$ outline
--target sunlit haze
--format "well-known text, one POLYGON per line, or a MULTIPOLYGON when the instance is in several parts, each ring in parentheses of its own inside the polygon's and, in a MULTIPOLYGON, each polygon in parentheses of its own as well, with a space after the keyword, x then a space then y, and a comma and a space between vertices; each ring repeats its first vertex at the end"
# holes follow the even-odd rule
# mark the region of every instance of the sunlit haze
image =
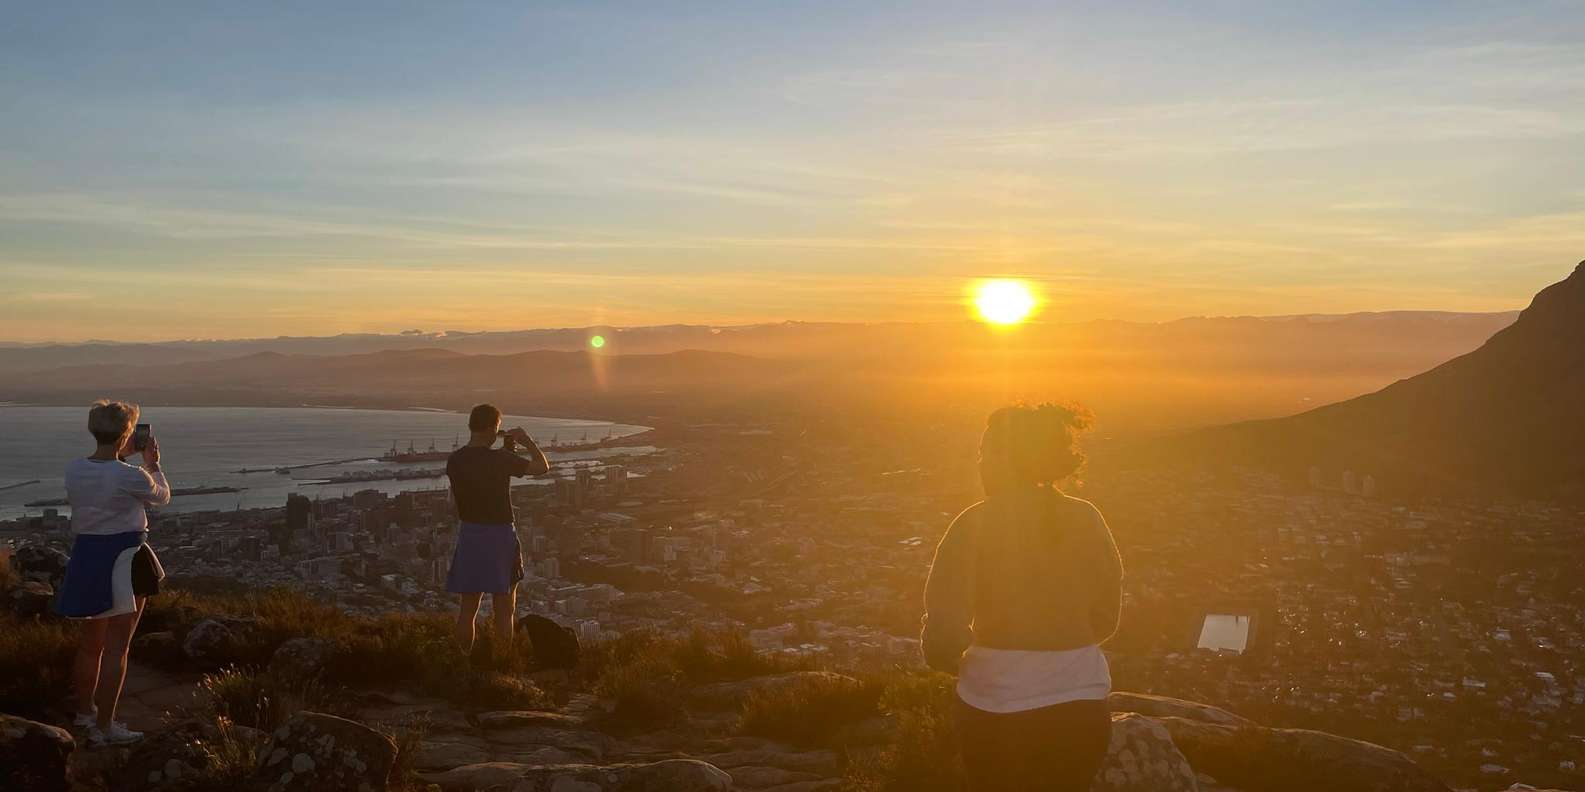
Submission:
POLYGON ((963 285, 982 278, 1024 278, 1047 305, 1036 321, 1405 309, 1516 310, 1585 248, 1585 14, 1578 2, 1306 6, 1281 4, 953 5, 429 4, 394 12, 383 4, 15 4, 0 29, 0 340, 152 339, 677 323, 961 320, 963 285))

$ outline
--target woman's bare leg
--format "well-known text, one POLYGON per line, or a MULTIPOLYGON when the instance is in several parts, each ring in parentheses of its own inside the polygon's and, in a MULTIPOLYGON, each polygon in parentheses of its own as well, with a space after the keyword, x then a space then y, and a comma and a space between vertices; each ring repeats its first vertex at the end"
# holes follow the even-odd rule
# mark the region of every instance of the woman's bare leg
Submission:
POLYGON ((114 720, 125 677, 130 644, 147 599, 138 598, 134 612, 109 618, 105 636, 97 694, 95 700, 98 710, 98 724, 101 729, 108 729, 114 720))
POLYGON ((72 670, 77 699, 76 706, 77 714, 92 716, 100 672, 101 658, 104 648, 109 619, 90 619, 81 621, 81 635, 72 670))
POLYGON ((454 630, 454 641, 464 655, 471 653, 475 637, 475 623, 482 596, 478 593, 459 594, 459 609, 454 630))
POLYGON ((498 657, 503 659, 509 657, 512 645, 515 610, 515 587, 503 593, 492 594, 492 613, 496 634, 495 646, 498 657))

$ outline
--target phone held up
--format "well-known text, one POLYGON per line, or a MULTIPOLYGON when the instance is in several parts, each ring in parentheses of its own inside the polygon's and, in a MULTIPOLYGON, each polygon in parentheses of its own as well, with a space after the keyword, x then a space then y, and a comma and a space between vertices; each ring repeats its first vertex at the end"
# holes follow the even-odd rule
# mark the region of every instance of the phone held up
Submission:
POLYGON ((132 438, 132 446, 135 451, 143 451, 147 446, 151 430, 149 423, 137 423, 132 438))

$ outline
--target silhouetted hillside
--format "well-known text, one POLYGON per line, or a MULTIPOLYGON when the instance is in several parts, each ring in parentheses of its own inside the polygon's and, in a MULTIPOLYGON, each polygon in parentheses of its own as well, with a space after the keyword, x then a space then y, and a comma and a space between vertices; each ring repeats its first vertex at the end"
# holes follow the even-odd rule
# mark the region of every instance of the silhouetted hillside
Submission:
POLYGON ((1577 497, 1585 495, 1585 308, 1585 265, 1583 261, 1568 278, 1543 290, 1511 326, 1499 332, 1477 350, 1370 394, 1287 418, 1244 423, 1200 434, 1192 440, 1201 449, 1236 458, 1253 458, 1297 473, 1317 465, 1330 478, 1345 470, 1375 477, 1384 487, 1410 489, 1473 488, 1484 491, 1577 497))

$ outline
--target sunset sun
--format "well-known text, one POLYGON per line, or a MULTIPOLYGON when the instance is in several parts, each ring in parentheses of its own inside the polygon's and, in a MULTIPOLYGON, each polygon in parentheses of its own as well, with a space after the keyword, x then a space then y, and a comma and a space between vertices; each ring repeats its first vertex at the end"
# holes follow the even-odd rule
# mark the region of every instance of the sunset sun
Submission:
POLYGON ((1005 279, 983 281, 975 287, 973 300, 976 311, 982 320, 995 325, 1013 325, 1025 321, 1033 313, 1038 301, 1030 286, 1024 281, 1005 279))

